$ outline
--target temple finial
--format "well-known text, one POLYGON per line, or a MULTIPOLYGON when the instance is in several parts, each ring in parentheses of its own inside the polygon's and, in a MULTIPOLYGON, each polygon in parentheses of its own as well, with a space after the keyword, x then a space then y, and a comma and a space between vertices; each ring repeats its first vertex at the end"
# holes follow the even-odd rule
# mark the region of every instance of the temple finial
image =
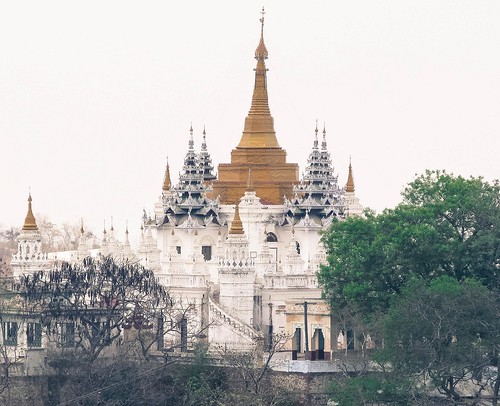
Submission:
POLYGON ((239 211, 239 207, 237 204, 235 207, 234 217, 230 227, 229 234, 244 234, 243 226, 240 218, 239 211))
POLYGON ((314 133, 315 131, 314 148, 317 149, 318 147, 318 119, 316 119, 316 125, 315 129, 314 133))
MULTIPOLYGON (((259 43, 257 48, 255 52, 255 58, 262 61, 268 58, 268 52, 264 42, 263 32, 264 26, 264 18, 265 12, 263 6, 261 13, 262 17, 258 20, 261 22, 261 35, 259 43)), ((264 68, 265 70, 265 65, 264 68)))
POLYGON ((83 218, 81 218, 81 225, 80 232, 83 237, 84 234, 84 225, 83 218))
POLYGON ((259 21, 261 22, 261 37, 263 37, 264 20, 265 14, 265 10, 263 5, 261 13, 261 17, 259 21))
POLYGON ((261 36, 257 47, 255 51, 255 58, 257 62, 255 69, 255 81, 250 110, 246 118, 242 137, 237 148, 280 148, 276 136, 274 128, 274 121, 270 112, 267 87, 267 70, 265 61, 268 57, 268 52, 264 42, 263 33, 263 13, 260 22, 261 20, 261 36))
POLYGON ((193 131, 192 123, 191 121, 189 132, 190 132, 189 147, 190 150, 193 150, 194 148, 193 131))
POLYGON ((351 161, 351 157, 350 156, 349 164, 348 177, 346 185, 346 192, 350 193, 354 193, 355 189, 355 187, 353 177, 351 161))
POLYGON ((37 231, 38 229, 35 218, 33 214, 32 207, 32 200, 30 188, 29 187, 28 208, 27 215, 26 215, 24 224, 22 228, 23 231, 31 230, 33 231, 37 231))
POLYGON ((202 151, 206 151, 207 147, 206 142, 206 134, 205 125, 204 125, 202 134, 203 136, 202 146, 201 147, 202 151))
POLYGON ((162 190, 165 192, 170 190, 171 186, 170 170, 169 165, 168 156, 167 159, 167 163, 165 172, 163 185, 162 190))
POLYGON ((324 123, 323 132, 322 131, 323 135, 322 146, 322 150, 326 150, 327 146, 326 139, 326 123, 324 123))

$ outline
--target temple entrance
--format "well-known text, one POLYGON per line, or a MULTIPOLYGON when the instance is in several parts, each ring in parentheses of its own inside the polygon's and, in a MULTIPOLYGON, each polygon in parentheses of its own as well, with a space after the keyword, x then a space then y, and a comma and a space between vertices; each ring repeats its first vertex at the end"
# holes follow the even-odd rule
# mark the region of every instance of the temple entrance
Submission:
POLYGON ((316 359, 319 360, 324 360, 325 358, 325 351, 324 353, 325 345, 325 339, 321 328, 316 328, 313 335, 311 344, 312 350, 316 352, 316 359))

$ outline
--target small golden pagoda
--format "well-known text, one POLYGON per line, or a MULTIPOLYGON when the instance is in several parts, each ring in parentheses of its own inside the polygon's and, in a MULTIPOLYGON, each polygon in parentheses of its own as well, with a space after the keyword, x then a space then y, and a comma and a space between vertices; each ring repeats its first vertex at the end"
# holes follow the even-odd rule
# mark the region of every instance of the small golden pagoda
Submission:
POLYGON ((27 214, 25 218, 24 224, 22 228, 22 231, 38 231, 38 229, 34 215, 32 209, 32 200, 31 193, 29 193, 28 202, 28 209, 27 214))
POLYGON ((286 163, 286 151, 279 146, 274 128, 274 120, 270 112, 267 88, 267 69, 264 60, 268 58, 268 52, 264 42, 263 34, 264 20, 264 10, 263 8, 261 21, 261 37, 255 53, 257 64, 255 71, 255 82, 250 110, 245 120, 243 132, 240 142, 231 153, 231 163, 219 164, 218 169, 218 180, 213 182, 213 188, 212 197, 220 196, 221 203, 233 204, 238 203, 248 186, 248 176, 250 169, 252 174, 252 185, 257 195, 263 202, 271 204, 282 204, 284 196, 290 197, 292 193, 292 185, 299 181, 299 169, 297 163, 286 163))

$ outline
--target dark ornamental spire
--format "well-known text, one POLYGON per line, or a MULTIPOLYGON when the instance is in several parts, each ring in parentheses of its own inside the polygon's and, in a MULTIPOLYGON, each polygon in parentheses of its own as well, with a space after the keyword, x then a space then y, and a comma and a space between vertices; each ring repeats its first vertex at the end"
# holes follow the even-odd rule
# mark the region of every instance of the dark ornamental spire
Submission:
POLYGON ((206 132, 204 126, 203 133, 203 139, 199 156, 200 164, 202 168, 203 172, 203 178, 205 182, 210 182, 217 178, 213 173, 214 168, 211 157, 207 149, 206 138, 206 132))
POLYGON ((159 220, 159 224, 169 224, 175 227, 194 229, 202 228, 212 223, 221 225, 218 213, 219 209, 219 204, 217 200, 212 200, 207 197, 206 193, 210 190, 206 180, 216 179, 212 174, 213 167, 211 163, 211 159, 206 147, 206 133, 204 129, 203 134, 203 143, 199 154, 194 150, 193 129, 191 125, 189 132, 188 150, 185 156, 182 171, 179 176, 179 180, 178 184, 170 189, 171 193, 164 195, 162 200, 164 217, 159 220))
POLYGON ((177 192, 181 194, 183 199, 191 198, 191 200, 199 198, 206 190, 203 180, 203 171, 200 164, 198 154, 194 151, 193 129, 191 125, 190 130, 190 135, 188 145, 188 150, 185 156, 184 161, 183 169, 180 175, 178 185, 173 189, 177 192))
POLYGON ((343 191, 338 185, 338 176, 334 175, 334 171, 330 154, 327 148, 326 135, 326 128, 323 129, 323 137, 320 149, 318 143, 318 128, 316 124, 313 146, 307 162, 307 166, 301 182, 294 187, 294 197, 288 202, 291 213, 299 223, 304 217, 310 223, 316 218, 320 224, 332 216, 336 216, 343 215, 343 191))

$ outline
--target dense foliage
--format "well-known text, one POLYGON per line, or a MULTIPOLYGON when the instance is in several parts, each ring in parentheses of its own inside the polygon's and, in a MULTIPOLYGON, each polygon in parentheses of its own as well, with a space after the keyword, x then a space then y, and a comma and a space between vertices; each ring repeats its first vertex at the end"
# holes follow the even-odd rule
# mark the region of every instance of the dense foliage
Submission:
POLYGON ((385 313, 389 307, 391 297, 398 294, 410 279, 419 278, 429 281, 443 275, 447 275, 459 280, 472 276, 491 289, 500 287, 500 187, 497 182, 490 184, 479 178, 464 179, 441 172, 428 171, 414 180, 403 192, 403 202, 394 209, 386 210, 379 216, 368 212, 365 218, 352 217, 343 222, 337 222, 322 236, 328 252, 328 265, 321 268, 319 280, 334 309, 347 306, 366 317, 381 312, 385 313))
MULTIPOLYGON (((465 178, 440 171, 427 171, 407 186, 402 195, 403 201, 393 209, 387 209, 380 216, 368 211, 363 218, 353 217, 334 223, 322 238, 327 250, 327 265, 322 267, 319 273, 319 280, 324 289, 324 295, 330 301, 333 314, 344 326, 346 314, 351 320, 351 329, 368 328, 384 347, 373 356, 388 373, 384 378, 398 376, 398 386, 402 378, 406 379, 406 387, 430 392, 433 388, 455 401, 462 397, 456 386, 466 381, 475 382, 478 396, 489 387, 497 400, 500 384, 498 369, 498 354, 500 346, 500 330, 498 320, 500 312, 500 186, 498 182, 489 183, 480 178, 465 178)), ((367 397, 382 381, 364 381, 367 377, 341 386, 337 399, 341 397, 343 390, 353 385, 367 397)), ((371 401, 384 400, 380 396, 371 396, 371 401)))

